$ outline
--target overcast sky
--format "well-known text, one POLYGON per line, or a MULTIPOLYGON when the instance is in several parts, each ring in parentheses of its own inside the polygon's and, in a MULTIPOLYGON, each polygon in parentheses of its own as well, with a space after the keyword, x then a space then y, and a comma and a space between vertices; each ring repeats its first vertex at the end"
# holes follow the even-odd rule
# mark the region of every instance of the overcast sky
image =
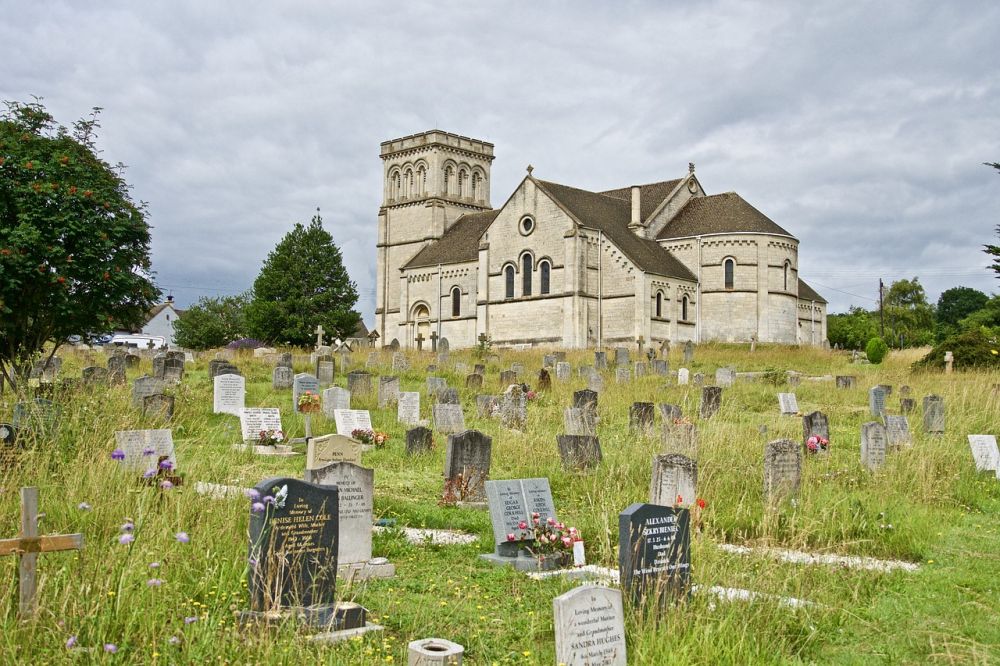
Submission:
POLYGON ((370 325, 374 313, 376 220, 382 192, 379 142, 435 127, 495 143, 491 203, 501 205, 532 163, 539 178, 589 189, 604 189, 680 177, 692 160, 708 193, 734 190, 800 239, 800 275, 829 300, 832 312, 874 304, 878 281, 918 276, 932 299, 956 284, 1000 292, 982 245, 997 240, 1000 174, 981 163, 1000 160, 1000 69, 997 65, 1000 2, 634 2, 497 3, 437 2, 40 2, 0 0, 0 99, 26 101, 36 94, 64 125, 103 106, 100 143, 105 160, 124 163, 136 198, 148 201, 156 282, 185 306, 204 296, 238 293, 251 287, 265 257, 296 221, 307 222, 319 206, 361 295, 358 306, 370 325))

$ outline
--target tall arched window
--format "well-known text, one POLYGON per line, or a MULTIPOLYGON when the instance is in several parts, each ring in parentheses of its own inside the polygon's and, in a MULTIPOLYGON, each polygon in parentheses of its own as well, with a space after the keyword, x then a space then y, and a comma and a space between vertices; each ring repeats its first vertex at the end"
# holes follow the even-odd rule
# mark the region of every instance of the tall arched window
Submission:
POLYGON ((448 165, 444 170, 444 176, 443 191, 445 195, 451 195, 452 177, 452 168, 448 165))
POLYGON ((522 258, 522 296, 530 296, 532 292, 532 277, 533 259, 531 255, 526 253, 522 258))
POLYGON ((688 307, 689 303, 688 296, 684 295, 681 301, 681 321, 688 321, 688 307))
POLYGON ((515 270, 513 266, 509 265, 504 269, 505 281, 505 298, 513 298, 514 296, 515 270))
POLYGON ((735 260, 731 258, 727 258, 723 263, 724 269, 724 273, 725 289, 734 289, 734 278, 735 260))
POLYGON ((452 317, 460 317, 461 297, 461 292, 460 288, 456 286, 451 290, 452 310, 452 317))
POLYGON ((539 263, 540 279, 540 294, 549 294, 550 290, 550 273, 551 269, 549 261, 545 260, 539 263))
POLYGON ((784 264, 783 273, 783 288, 784 292, 789 290, 789 281, 788 283, 789 274, 790 262, 786 260, 784 264))
POLYGON ((663 296, 662 292, 658 291, 656 295, 655 306, 655 316, 658 318, 662 318, 662 314, 663 296))
POLYGON ((480 185, 480 178, 479 174, 474 172, 471 178, 471 198, 474 200, 478 200, 481 198, 479 193, 480 185))

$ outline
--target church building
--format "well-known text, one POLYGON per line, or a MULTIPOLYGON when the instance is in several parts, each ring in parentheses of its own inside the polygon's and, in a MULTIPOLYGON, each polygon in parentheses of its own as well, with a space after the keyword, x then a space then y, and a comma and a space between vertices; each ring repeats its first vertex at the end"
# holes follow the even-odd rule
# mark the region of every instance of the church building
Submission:
POLYGON ((495 148, 487 142, 434 130, 381 143, 385 190, 378 218, 376 324, 383 345, 397 339, 402 348, 416 348, 418 339, 447 338, 452 348, 471 347, 485 333, 495 346, 542 346, 586 348, 688 340, 822 345, 826 339, 826 301, 798 276, 798 240, 736 193, 706 194, 691 165, 676 179, 593 192, 537 178, 529 165, 524 179, 497 209, 491 206, 490 170, 495 148))

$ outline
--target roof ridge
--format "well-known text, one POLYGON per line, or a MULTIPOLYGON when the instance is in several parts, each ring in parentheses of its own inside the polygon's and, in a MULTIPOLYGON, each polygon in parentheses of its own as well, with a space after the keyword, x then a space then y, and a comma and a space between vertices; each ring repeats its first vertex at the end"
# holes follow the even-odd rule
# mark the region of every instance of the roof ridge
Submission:
POLYGON ((604 194, 605 193, 591 190, 586 190, 581 188, 563 184, 552 181, 548 181, 540 179, 535 179, 544 185, 552 185, 596 196, 599 196, 610 201, 624 203, 624 200, 604 194))
POLYGON ((684 180, 682 176, 681 178, 670 178, 663 180, 633 185, 627 185, 594 192, 600 194, 606 192, 631 188, 632 187, 645 187, 664 184, 676 181, 684 180))

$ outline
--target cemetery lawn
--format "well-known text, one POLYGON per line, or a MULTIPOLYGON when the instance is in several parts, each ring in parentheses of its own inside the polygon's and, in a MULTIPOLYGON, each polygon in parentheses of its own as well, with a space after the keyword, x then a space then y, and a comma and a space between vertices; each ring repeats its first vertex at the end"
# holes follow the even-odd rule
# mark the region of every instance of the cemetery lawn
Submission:
MULTIPOLYGON (((586 473, 563 470, 555 441, 574 390, 587 387, 576 368, 593 362, 592 352, 568 352, 573 375, 529 403, 526 433, 503 430, 497 421, 476 417, 475 393, 500 394, 499 371, 522 361, 530 385, 542 363, 542 352, 501 352, 501 362, 488 363, 483 390, 470 391, 454 362, 477 363, 470 352, 456 352, 438 375, 459 389, 467 425, 493 437, 491 479, 548 477, 559 518, 583 531, 589 563, 617 569, 618 514, 632 503, 648 501, 652 458, 660 449, 660 439, 628 433, 629 406, 636 401, 675 403, 699 425, 698 494, 707 503, 692 539, 693 596, 656 620, 625 611, 630 664, 922 663, 975 664, 1000 663, 1000 596, 998 589, 1000 479, 976 473, 966 435, 998 433, 1000 372, 910 373, 916 352, 894 353, 880 366, 851 364, 849 354, 810 349, 700 345, 689 368, 711 380, 719 366, 771 373, 724 389, 721 410, 709 420, 698 420, 698 387, 669 385, 653 374, 618 385, 610 367, 598 400, 603 463, 586 473), (830 419, 831 453, 805 459, 798 500, 766 508, 762 488, 764 443, 784 437, 802 442, 801 417, 779 415, 778 392, 795 392, 801 413, 822 410, 830 419), (870 473, 859 462, 859 427, 869 420, 868 387, 890 383, 889 413, 899 413, 899 388, 908 384, 918 407, 908 418, 914 445, 890 454, 883 469, 870 473), (918 565, 916 570, 883 571, 782 561, 772 549, 895 560, 918 565), (946 433, 937 437, 923 433, 921 399, 932 393, 945 398, 946 433), (831 380, 805 379, 790 389, 783 372, 790 369, 831 380), (837 390, 834 375, 856 375, 855 388, 837 390), (728 552, 721 544, 753 547, 749 554, 728 552), (752 591, 754 599, 740 599, 734 590, 752 591)), ((188 366, 169 425, 132 407, 129 386, 56 391, 52 398, 63 410, 55 432, 22 433, 26 445, 15 468, 0 471, 0 539, 16 537, 20 528, 19 487, 39 486, 40 534, 84 534, 83 551, 39 554, 39 613, 29 622, 17 618, 17 557, 0 557, 0 654, 2 663, 254 663, 404 664, 408 641, 435 635, 462 644, 467 664, 555 664, 552 599, 578 584, 561 578, 538 581, 479 560, 494 547, 487 511, 439 506, 446 437, 435 432, 433 451, 408 458, 395 407, 379 410, 375 393, 353 396, 352 408, 370 410, 374 427, 391 435, 386 447, 364 453, 363 464, 375 469, 375 517, 391 525, 374 535, 374 555, 389 558, 397 567, 396 578, 337 586, 338 598, 360 602, 386 631, 328 647, 310 642, 290 626, 272 630, 240 628, 233 613, 249 608, 246 581, 249 502, 241 496, 217 500, 194 492, 197 481, 248 488, 269 477, 303 478, 305 457, 265 457, 232 450, 241 435, 237 417, 213 413, 207 357, 188 366), (165 491, 136 483, 110 458, 116 430, 171 427, 183 486, 165 491), (479 536, 469 545, 412 544, 397 527, 453 529, 479 536), (134 523, 132 543, 119 542, 125 521, 134 523)), ((248 355, 233 358, 247 379, 246 406, 281 407, 284 428, 291 437, 303 436, 303 420, 292 412, 291 391, 271 389, 271 366, 248 355)), ((430 418, 426 368, 434 356, 412 354, 399 390, 421 392, 421 416, 430 418)), ((79 376, 88 359, 64 349, 63 377, 79 376)), ((16 401, 9 391, 0 398, 0 422, 9 421, 16 401)), ((312 417, 314 435, 335 431, 322 414, 312 417)), ((129 382, 151 369, 149 359, 128 372, 129 382)), ((308 355, 295 356, 295 372, 310 371, 308 355)), ((682 366, 678 345, 669 358, 672 371, 682 366)), ((373 374, 391 375, 387 356, 373 374)), ((363 368, 367 353, 356 353, 353 368, 363 368)), ((338 367, 335 384, 345 386, 344 372, 338 367)))

